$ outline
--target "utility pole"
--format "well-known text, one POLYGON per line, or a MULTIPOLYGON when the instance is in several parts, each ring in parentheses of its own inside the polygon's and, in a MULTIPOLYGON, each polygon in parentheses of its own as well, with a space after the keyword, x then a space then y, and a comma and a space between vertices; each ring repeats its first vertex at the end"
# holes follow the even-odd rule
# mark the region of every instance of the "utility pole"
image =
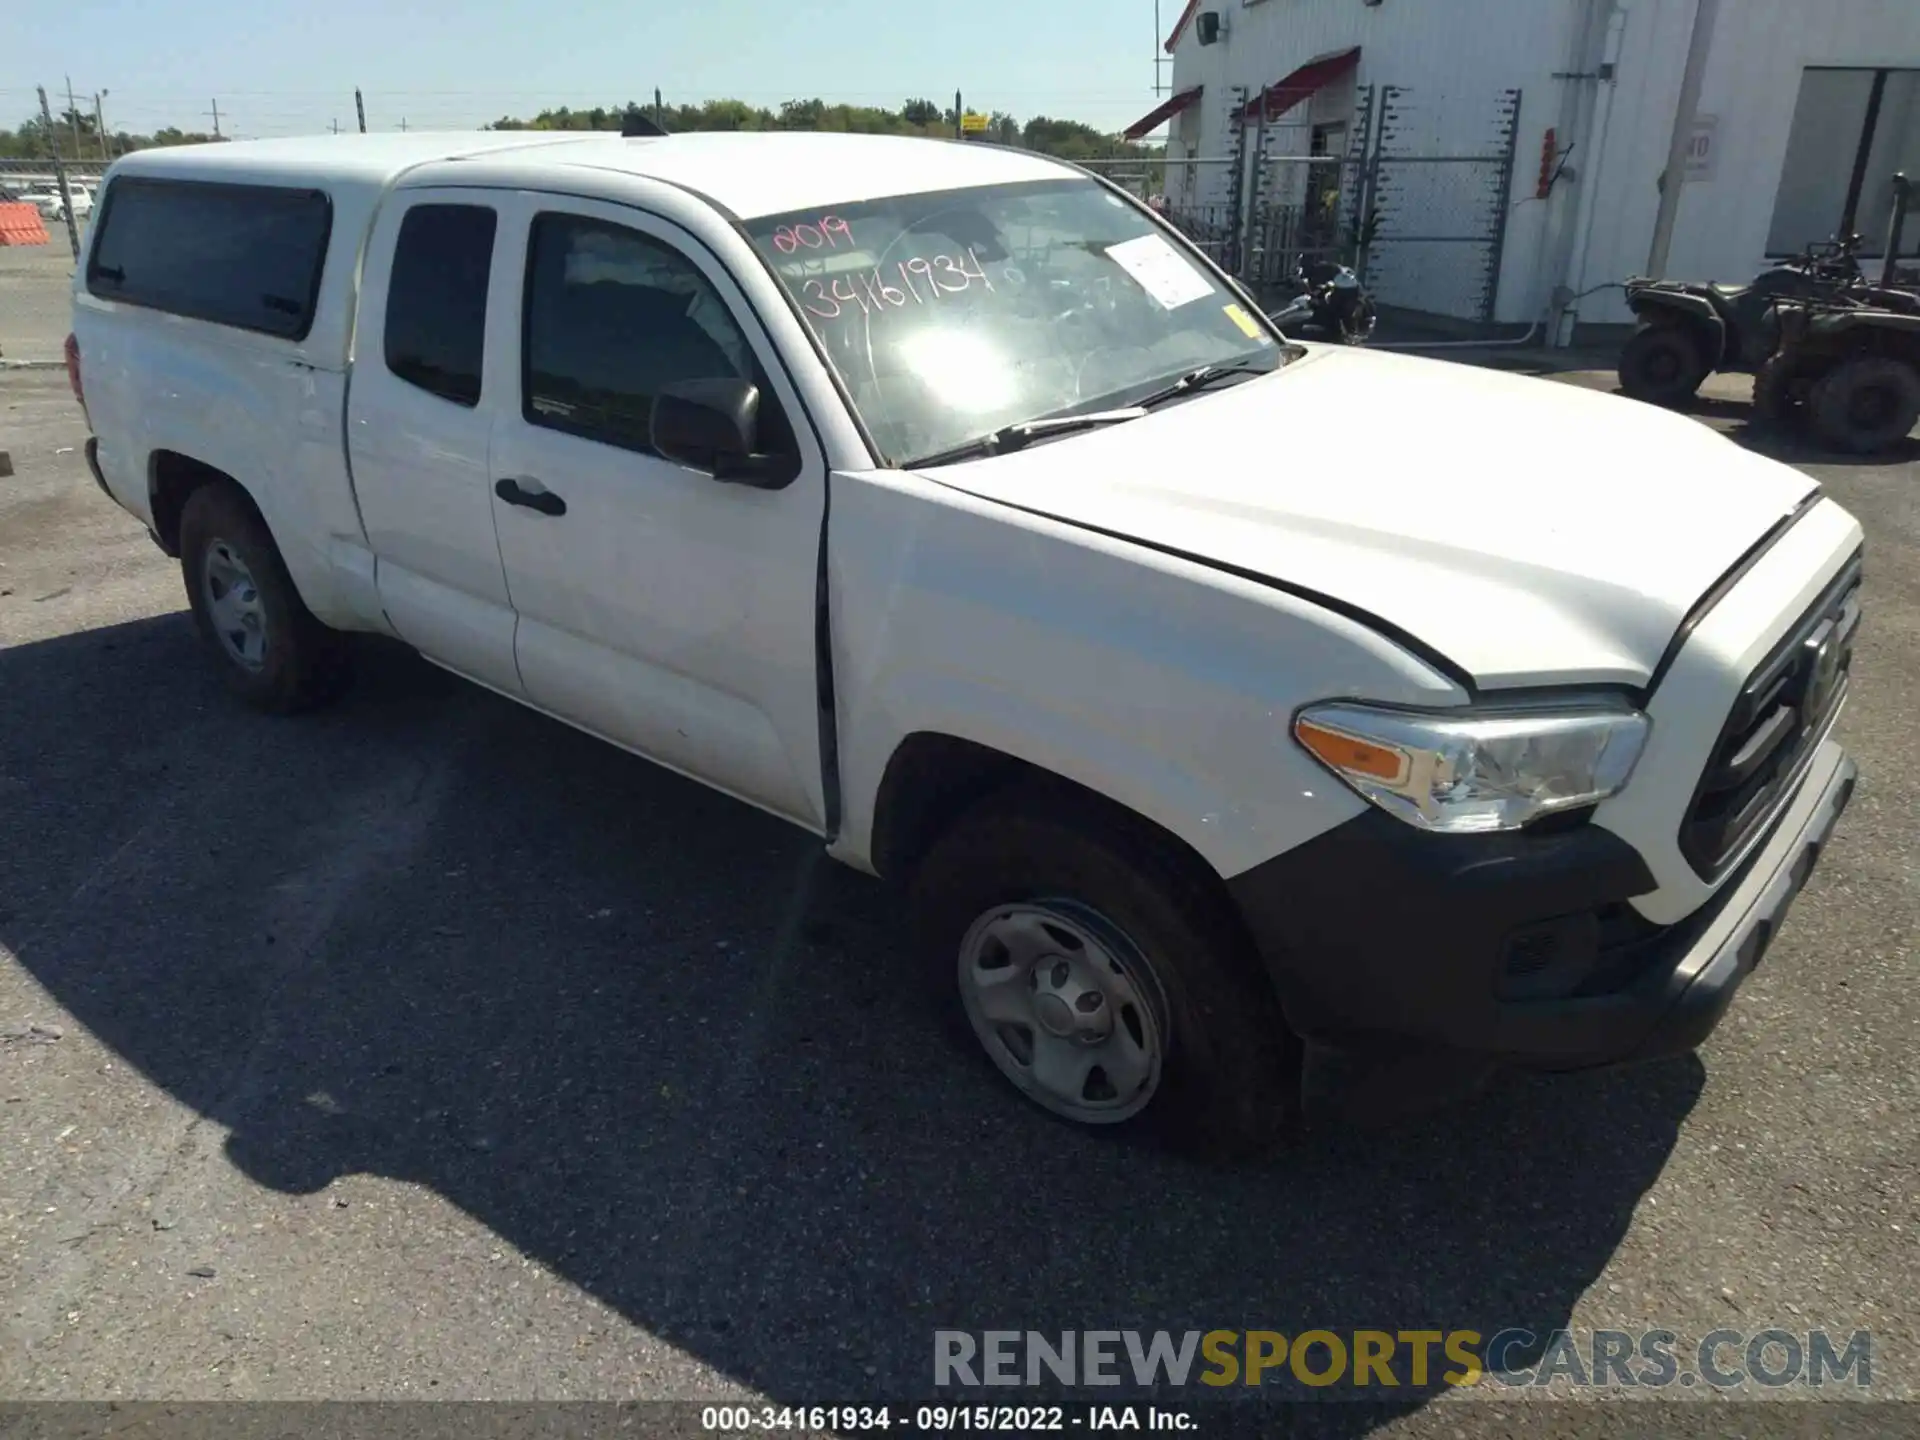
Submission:
POLYGON ((109 92, 104 90, 94 95, 97 130, 103 160, 110 162, 112 158, 106 123, 104 119, 103 100, 109 92))
POLYGON ((222 138, 220 126, 220 117, 218 108, 217 97, 212 102, 211 114, 213 123, 213 137, 217 140, 222 138))
POLYGON ((80 251, 78 232, 74 216, 71 193, 64 163, 59 155, 54 124, 45 87, 36 87, 46 139, 54 167, 73 258, 77 262, 80 251))
POLYGON ((331 133, 335 135, 339 134, 339 124, 336 118, 330 121, 331 133))
POLYGON ((79 116, 70 75, 65 78, 69 104, 67 113, 73 138, 75 153, 74 160, 81 159, 81 134, 79 128, 79 116))
POLYGON ((663 115, 663 106, 662 93, 660 87, 655 87, 654 94, 654 122, 664 130, 663 115))
POLYGON ((408 123, 406 117, 403 116, 400 124, 400 128, 403 133, 408 130, 408 123))
POLYGON ((964 117, 964 111, 962 101, 962 92, 957 88, 955 98, 955 138, 961 140, 965 138, 963 125, 964 117))
POLYGON ((1658 279, 1664 276, 1679 205, 1686 178, 1686 164, 1717 12, 1719 0, 1698 0, 1674 120, 1647 269, 1648 277, 1658 279))
POLYGON ((359 133, 365 134, 367 129, 364 103, 361 91, 357 86, 354 92, 359 133))

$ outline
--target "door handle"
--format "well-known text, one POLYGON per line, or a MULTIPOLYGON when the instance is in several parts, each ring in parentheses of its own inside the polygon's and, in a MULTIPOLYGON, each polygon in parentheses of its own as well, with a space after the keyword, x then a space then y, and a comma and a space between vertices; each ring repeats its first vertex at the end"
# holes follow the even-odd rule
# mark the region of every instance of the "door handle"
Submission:
POLYGON ((495 494, 508 504, 530 509, 547 516, 563 516, 567 510, 567 505, 560 496, 544 489, 527 489, 519 480, 508 478, 496 482, 495 494))

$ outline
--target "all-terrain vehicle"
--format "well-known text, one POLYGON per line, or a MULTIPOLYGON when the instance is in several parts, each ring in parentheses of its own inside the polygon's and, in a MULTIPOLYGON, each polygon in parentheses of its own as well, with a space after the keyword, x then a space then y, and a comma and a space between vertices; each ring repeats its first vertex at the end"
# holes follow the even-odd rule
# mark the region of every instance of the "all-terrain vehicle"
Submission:
POLYGON ((1914 189, 1908 177, 1903 173, 1893 176, 1893 200, 1878 284, 1860 282, 1831 297, 1781 301, 1773 306, 1774 351, 1757 372, 1753 404, 1756 420, 1804 422, 1827 445, 1856 454, 1876 453, 1904 440, 1920 420, 1920 292, 1899 268, 1904 228, 1914 189))
POLYGON ((1634 278, 1626 282, 1627 302, 1641 325, 1623 348, 1617 365, 1621 390, 1628 396, 1657 405, 1679 405, 1691 397, 1709 374, 1720 371, 1756 374, 1777 348, 1778 328, 1774 312, 1779 301, 1835 299, 1857 293, 1866 285, 1855 256, 1861 238, 1857 235, 1809 249, 1795 260, 1771 267, 1746 286, 1634 278))
POLYGON ((1920 421, 1920 314, 1861 303, 1815 301, 1786 301, 1775 307, 1778 346, 1755 380, 1754 415, 1762 421, 1802 422, 1827 446, 1850 453, 1869 454, 1885 450, 1906 438, 1920 421))

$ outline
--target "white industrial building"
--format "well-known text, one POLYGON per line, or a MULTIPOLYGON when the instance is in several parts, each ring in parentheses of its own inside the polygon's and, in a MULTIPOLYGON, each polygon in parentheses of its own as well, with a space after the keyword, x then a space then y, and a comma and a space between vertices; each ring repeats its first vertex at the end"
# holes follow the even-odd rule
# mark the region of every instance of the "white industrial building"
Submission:
MULTIPOLYGON (((1135 137, 1168 125, 1169 202, 1178 207, 1299 206, 1337 175, 1351 244, 1364 201, 1389 212, 1376 225, 1377 282, 1383 301, 1463 318, 1525 324, 1544 316, 1563 341, 1573 324, 1629 321, 1619 290, 1568 297, 1646 271, 1690 52, 1704 40, 1693 122, 1682 130, 1688 159, 1664 274, 1727 281, 1747 280, 1769 260, 1849 228, 1866 236, 1863 255, 1881 252, 1897 170, 1920 177, 1920 0, 1510 0, 1189 0, 1164 45, 1172 57, 1168 98, 1127 132, 1135 137), (1346 158, 1320 167, 1290 157, 1311 154, 1346 158), (1703 36, 1695 21, 1703 5, 1712 25, 1703 36)), ((1920 223, 1911 223, 1901 250, 1920 253, 1920 223)))

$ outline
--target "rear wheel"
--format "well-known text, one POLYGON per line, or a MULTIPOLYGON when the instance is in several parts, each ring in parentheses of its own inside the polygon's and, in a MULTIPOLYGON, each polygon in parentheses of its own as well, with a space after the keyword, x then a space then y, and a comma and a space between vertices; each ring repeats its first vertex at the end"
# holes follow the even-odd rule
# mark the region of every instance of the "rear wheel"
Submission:
POLYGON ((291 713, 323 703, 339 692, 346 674, 342 637, 321 624, 302 602, 267 527, 248 498, 233 484, 215 481, 191 493, 181 513, 179 543, 183 576, 196 628, 217 659, 223 682, 248 703, 272 713, 291 713))
POLYGON ((1864 357, 1839 364, 1813 386, 1809 399, 1810 413, 1817 434, 1826 443, 1849 453, 1866 454, 1883 450, 1907 437, 1920 420, 1920 372, 1904 361, 1886 357, 1864 357))
POLYGON ((1244 936, 1221 898, 1164 846, 1095 805, 1044 792, 1010 793, 979 804, 936 844, 915 877, 913 903, 926 945, 936 997, 961 1032, 1016 1089, 1057 1117, 1092 1129, 1150 1129, 1179 1148, 1210 1154, 1245 1154, 1269 1147, 1297 1113, 1301 1055, 1244 936))
POLYGON ((1679 405, 1693 395, 1711 370, 1692 331, 1678 324, 1656 324, 1637 331, 1624 346, 1618 364, 1618 375, 1622 391, 1632 398, 1664 406, 1679 405))
POLYGON ((1342 318, 1340 339, 1345 345, 1363 345, 1368 342, 1376 326, 1377 318, 1370 300, 1362 298, 1352 313, 1342 318))

